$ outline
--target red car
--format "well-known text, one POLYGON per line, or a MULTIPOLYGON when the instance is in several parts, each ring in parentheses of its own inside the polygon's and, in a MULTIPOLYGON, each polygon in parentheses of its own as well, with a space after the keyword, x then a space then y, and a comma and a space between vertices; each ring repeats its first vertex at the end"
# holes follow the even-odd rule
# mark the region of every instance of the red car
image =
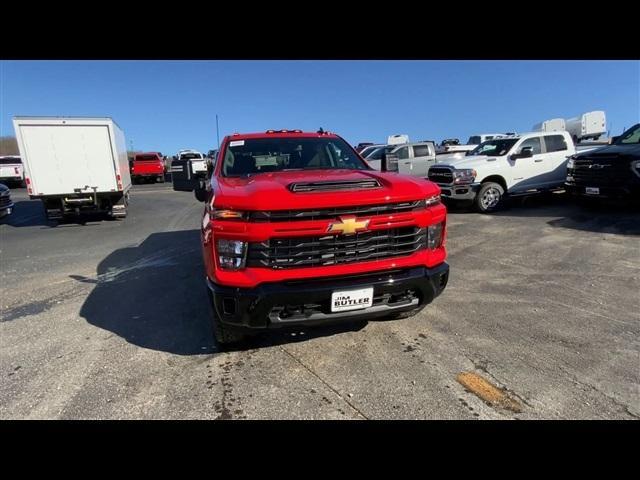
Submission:
POLYGON ((235 134, 224 138, 207 189, 201 235, 204 260, 214 331, 218 344, 239 341, 249 332, 270 328, 392 316, 405 317, 415 314, 442 292, 447 284, 449 267, 445 260, 446 208, 440 203, 440 188, 428 180, 370 168, 347 142, 337 135, 328 132, 306 133, 299 130, 269 131, 265 133, 235 134))
POLYGON ((151 152, 145 153, 136 154, 133 161, 131 169, 131 179, 134 184, 143 180, 156 181, 163 183, 165 179, 164 175, 165 171, 164 162, 162 156, 157 152, 151 152))

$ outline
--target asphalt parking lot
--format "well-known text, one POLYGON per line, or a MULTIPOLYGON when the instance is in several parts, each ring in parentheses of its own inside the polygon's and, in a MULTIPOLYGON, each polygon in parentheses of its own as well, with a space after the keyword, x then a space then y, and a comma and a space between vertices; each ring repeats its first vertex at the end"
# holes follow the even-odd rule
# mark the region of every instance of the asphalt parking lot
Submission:
POLYGON ((640 211, 630 208, 607 206, 593 210, 574 205, 559 195, 529 200, 492 216, 453 210, 448 219, 450 278, 446 291, 416 317, 285 332, 270 332, 233 351, 218 352, 209 325, 199 238, 201 206, 190 193, 173 192, 170 184, 134 185, 128 219, 56 225, 46 223, 40 202, 29 201, 24 189, 11 191, 16 205, 13 215, 0 221, 1 305, 0 338, 0 419, 80 418, 193 419, 640 419, 640 211), (491 401, 492 387, 505 398, 491 401))

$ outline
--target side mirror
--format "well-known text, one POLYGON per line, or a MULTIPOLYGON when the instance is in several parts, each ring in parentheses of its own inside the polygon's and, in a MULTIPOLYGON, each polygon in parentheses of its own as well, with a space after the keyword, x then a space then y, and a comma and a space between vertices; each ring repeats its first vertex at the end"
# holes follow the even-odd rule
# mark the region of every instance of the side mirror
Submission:
POLYGON ((519 158, 529 158, 533 156, 533 147, 523 147, 520 151, 519 153, 514 154, 511 156, 512 160, 515 160, 519 158))
POLYGON ((382 155, 381 164, 381 171, 392 172, 398 172, 398 158, 397 154, 391 153, 386 153, 382 155))
POLYGON ((610 144, 614 144, 620 137, 621 136, 614 136, 612 137, 611 137, 609 142, 610 144))

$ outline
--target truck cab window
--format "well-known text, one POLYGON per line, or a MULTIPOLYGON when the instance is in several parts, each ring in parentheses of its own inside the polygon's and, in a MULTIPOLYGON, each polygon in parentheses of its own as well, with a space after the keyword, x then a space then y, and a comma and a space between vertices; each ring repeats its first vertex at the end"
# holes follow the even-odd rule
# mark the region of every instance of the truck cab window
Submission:
POLYGON ((523 148, 528 147, 532 147, 532 151, 533 155, 540 154, 541 152, 541 144, 540 137, 533 137, 523 141, 519 148, 519 151, 522 151, 523 148))
POLYGON ((416 145, 414 146, 413 147, 414 153, 414 157, 423 157, 428 156, 430 155, 429 146, 427 145, 416 145))
POLYGON ((399 159, 408 159, 409 157, 409 152, 408 147, 402 147, 396 151, 396 153, 399 159))
POLYGON ((564 136, 560 135, 551 135, 544 137, 546 150, 548 154, 549 153, 559 151, 563 151, 568 149, 564 136))

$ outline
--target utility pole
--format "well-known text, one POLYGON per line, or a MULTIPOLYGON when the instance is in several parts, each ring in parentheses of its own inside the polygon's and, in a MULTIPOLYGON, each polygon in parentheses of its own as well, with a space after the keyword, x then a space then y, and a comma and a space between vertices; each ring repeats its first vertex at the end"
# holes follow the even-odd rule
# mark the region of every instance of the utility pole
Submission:
POLYGON ((216 126, 217 138, 218 150, 220 145, 219 138, 219 127, 218 120, 218 116, 216 113, 216 126))
POLYGON ((134 140, 130 139, 130 151, 134 152, 132 151, 134 151, 133 148, 133 141, 134 140))

